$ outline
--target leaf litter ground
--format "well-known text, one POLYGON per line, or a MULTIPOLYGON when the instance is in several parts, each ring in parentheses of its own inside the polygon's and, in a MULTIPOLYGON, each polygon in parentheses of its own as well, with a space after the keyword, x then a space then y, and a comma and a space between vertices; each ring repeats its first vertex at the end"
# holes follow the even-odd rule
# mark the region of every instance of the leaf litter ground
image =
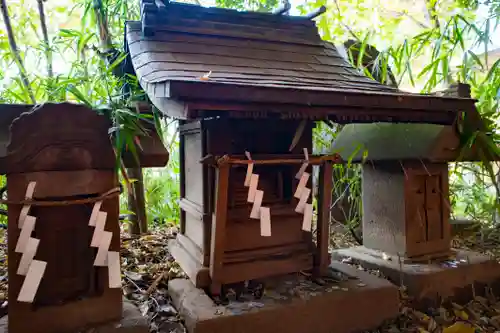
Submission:
MULTIPOLYGON (((186 277, 178 265, 168 252, 166 244, 168 240, 174 237, 177 229, 173 226, 155 230, 146 235, 134 239, 123 234, 121 251, 122 261, 123 291, 125 297, 138 306, 142 314, 148 318, 151 332, 160 333, 177 333, 186 332, 180 317, 175 308, 171 305, 167 292, 167 284, 169 279, 186 277)), ((438 308, 430 308, 423 312, 412 308, 409 304, 409 300, 402 291, 400 316, 369 333, 382 332, 396 333, 400 332, 439 333, 472 333, 477 332, 500 333, 500 300, 490 294, 484 297, 477 296, 467 304, 461 305, 449 302, 438 308)), ((455 240, 455 247, 473 250, 500 258, 500 241, 495 241, 498 237, 487 237, 490 241, 482 241, 485 235, 475 235, 455 240)), ((0 249, 0 316, 6 315, 8 310, 7 289, 8 284, 7 265, 6 233, 4 229, 0 229, 1 244, 0 249)), ((355 245, 348 233, 337 233, 332 240, 332 247, 337 248, 355 245)), ((383 276, 377 271, 369 271, 373 274, 383 276)))

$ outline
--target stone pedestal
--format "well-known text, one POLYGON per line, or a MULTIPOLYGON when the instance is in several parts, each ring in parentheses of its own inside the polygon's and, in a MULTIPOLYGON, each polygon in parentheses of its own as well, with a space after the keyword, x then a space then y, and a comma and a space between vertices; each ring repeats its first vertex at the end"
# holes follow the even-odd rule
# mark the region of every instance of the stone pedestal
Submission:
MULTIPOLYGON (((119 321, 89 328, 85 330, 80 330, 77 332, 66 332, 69 333, 85 333, 89 332, 96 333, 149 333, 149 326, 146 318, 141 315, 139 310, 136 306, 129 302, 123 302, 123 310, 122 319, 119 321)), ((8 333, 8 317, 6 316, 0 319, 0 333, 8 333)))
MULTIPOLYGON (((396 317, 399 312, 399 298, 398 289, 387 281, 339 262, 333 262, 329 269, 341 272, 350 278, 332 285, 317 286, 314 292, 303 292, 302 283, 290 287, 286 294, 276 294, 276 288, 266 291, 262 299, 243 302, 234 302, 224 306, 216 304, 202 289, 196 288, 190 280, 178 279, 169 282, 169 292, 174 304, 183 318, 189 333, 255 333, 273 333, 277 332, 298 333, 308 332, 313 333, 343 333, 356 332, 376 328, 386 320, 396 317)), ((291 285, 295 282, 286 280, 282 284, 291 285)))
POLYGON ((390 256, 380 251, 372 250, 361 246, 352 248, 336 250, 333 254, 335 259, 350 258, 355 262, 368 269, 378 269, 397 286, 402 284, 407 288, 409 295, 420 301, 429 301, 433 303, 437 303, 444 299, 450 298, 460 301, 466 301, 471 299, 473 295, 479 295, 485 293, 485 287, 490 287, 496 289, 500 281, 500 264, 495 260, 487 256, 470 251, 452 250, 452 254, 448 259, 432 260, 426 263, 407 263, 395 256, 390 256))

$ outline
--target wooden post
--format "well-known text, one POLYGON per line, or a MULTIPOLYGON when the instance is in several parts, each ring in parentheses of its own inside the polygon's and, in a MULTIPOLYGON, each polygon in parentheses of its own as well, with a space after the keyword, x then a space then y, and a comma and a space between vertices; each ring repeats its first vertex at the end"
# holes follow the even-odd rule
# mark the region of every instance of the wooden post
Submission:
POLYGON ((315 275, 319 277, 326 274, 330 264, 329 255, 329 240, 330 236, 329 232, 330 218, 330 210, 332 198, 332 164, 331 162, 326 162, 320 166, 319 179, 318 209, 317 222, 317 251, 315 261, 315 275))
POLYGON ((212 280, 211 285, 211 291, 212 295, 220 295, 221 292, 222 282, 220 278, 222 271, 222 269, 226 232, 228 193, 229 178, 230 164, 225 163, 219 166, 216 173, 216 193, 215 212, 213 216, 211 238, 210 267, 210 275, 212 280))
POLYGON ((135 214, 130 217, 129 233, 132 235, 136 235, 148 232, 148 225, 145 204, 145 199, 143 177, 142 169, 138 167, 136 168, 131 168, 127 169, 128 178, 135 181, 131 185, 132 189, 132 193, 128 193, 128 209, 135 214))
MULTIPOLYGON (((180 184, 180 199, 185 198, 186 188, 186 183, 185 179, 186 175, 185 164, 185 136, 182 131, 183 125, 187 122, 183 120, 179 120, 179 124, 177 129, 179 134, 179 162, 180 184)), ((186 227, 186 214, 184 210, 180 208, 180 233, 185 235, 186 227)))

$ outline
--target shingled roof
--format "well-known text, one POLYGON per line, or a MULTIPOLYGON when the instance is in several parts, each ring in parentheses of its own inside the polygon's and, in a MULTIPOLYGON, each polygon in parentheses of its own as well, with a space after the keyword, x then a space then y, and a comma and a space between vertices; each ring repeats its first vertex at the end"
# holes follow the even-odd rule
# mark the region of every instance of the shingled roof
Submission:
POLYGON ((230 10, 155 0, 142 0, 141 21, 126 23, 126 46, 133 66, 141 85, 155 105, 166 114, 182 119, 206 116, 205 111, 265 111, 283 113, 285 104, 290 117, 328 118, 338 122, 363 121, 402 121, 450 124, 456 118, 456 112, 474 109, 474 101, 469 99, 417 95, 402 92, 369 79, 354 68, 341 56, 333 45, 321 39, 314 22, 309 18, 230 10))

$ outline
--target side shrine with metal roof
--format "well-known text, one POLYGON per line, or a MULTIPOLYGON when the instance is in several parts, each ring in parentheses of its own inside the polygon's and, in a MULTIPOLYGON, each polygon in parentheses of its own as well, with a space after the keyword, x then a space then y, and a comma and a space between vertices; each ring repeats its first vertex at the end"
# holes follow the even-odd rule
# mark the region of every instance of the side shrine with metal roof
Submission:
POLYGON ((150 102, 166 116, 179 119, 180 165, 180 232, 169 244, 169 251, 190 279, 169 284, 169 293, 191 332, 331 332, 344 333, 373 329, 383 321, 397 316, 399 309, 399 289, 388 282, 331 259, 329 248, 334 164, 343 162, 353 151, 324 155, 313 155, 313 129, 317 120, 347 124, 334 144, 349 148, 358 141, 369 144, 377 160, 390 160, 392 164, 384 169, 365 170, 363 201, 367 224, 366 244, 374 251, 401 252, 409 262, 423 256, 433 259, 450 253, 448 179, 446 162, 456 158, 460 142, 456 129, 465 115, 478 119, 474 101, 471 97, 426 95, 407 93, 368 78, 348 63, 331 43, 322 40, 313 20, 322 10, 303 17, 283 15, 290 7, 271 13, 245 12, 155 0, 141 0, 141 21, 127 23, 125 35, 128 68, 135 73, 150 102), (217 307, 227 299, 227 290, 245 290, 252 285, 265 285, 271 277, 304 276, 311 278, 289 283, 312 284, 319 289, 305 302, 299 297, 277 304, 263 296, 262 304, 274 303, 271 308, 236 315, 227 307, 217 307), (341 274, 363 281, 342 280, 319 286, 313 282, 341 274), (344 295, 326 292, 331 287, 350 291, 344 295), (415 143, 410 138, 415 132, 426 138, 415 143), (414 163, 432 153, 435 158, 423 163, 414 163), (313 168, 319 168, 319 177, 313 181, 313 168), (360 321, 358 313, 370 313, 360 321), (435 149, 435 140, 444 143, 435 149), (412 160, 402 165, 400 159, 412 160), (404 173, 412 175, 405 182, 404 173))

